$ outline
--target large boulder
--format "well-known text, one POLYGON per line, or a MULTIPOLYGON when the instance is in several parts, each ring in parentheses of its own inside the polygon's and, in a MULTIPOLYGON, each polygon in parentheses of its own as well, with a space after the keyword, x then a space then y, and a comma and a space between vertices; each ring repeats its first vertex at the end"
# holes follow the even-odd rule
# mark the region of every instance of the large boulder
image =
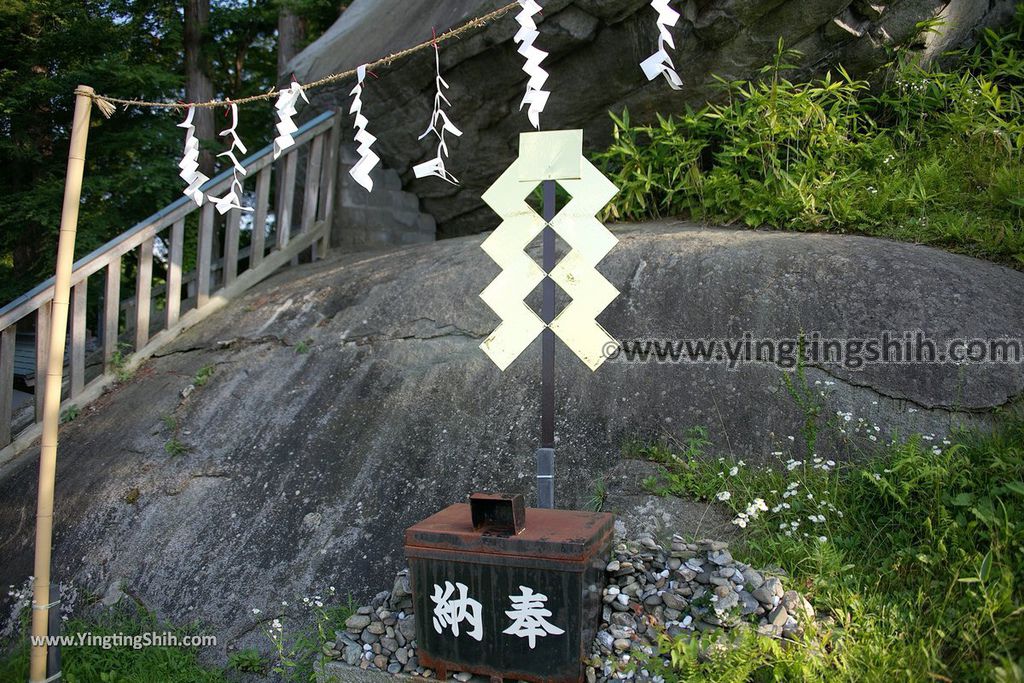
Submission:
MULTIPOLYGON (((716 95, 715 75, 728 79, 751 78, 771 59, 779 40, 803 52, 804 76, 843 64, 854 77, 864 77, 889 60, 895 46, 917 40, 924 54, 939 54, 970 39, 976 30, 1012 17, 1015 0, 903 0, 896 2, 836 0, 688 0, 679 4, 685 16, 674 31, 677 50, 672 54, 686 87, 677 93, 661 79, 648 83, 638 65, 657 48, 656 14, 646 0, 545 0, 537 46, 551 54, 545 62, 552 94, 541 121, 544 129, 584 128, 588 150, 604 148, 610 140, 611 123, 607 113, 628 107, 635 121, 651 121, 655 112, 670 113, 701 104, 716 95), (921 35, 918 22, 938 17, 943 20, 939 32, 921 35)), ((429 121, 434 99, 434 55, 430 49, 398 60, 368 81, 363 104, 385 165, 401 173, 406 187, 421 198, 424 210, 436 217, 439 237, 476 233, 496 226, 497 218, 481 204, 480 195, 518 153, 518 134, 530 126, 520 106, 525 84, 521 58, 512 39, 518 27, 511 13, 491 24, 443 45, 440 55, 442 71, 450 86, 451 118, 466 134, 451 141, 450 169, 463 183, 456 187, 436 178, 414 179, 410 168, 434 155, 435 143, 417 140, 429 121)), ((356 0, 327 33, 296 57, 289 67, 303 83, 394 53, 428 39, 433 27, 439 32, 506 4, 506 0, 447 0, 439 2, 400 0, 356 0)), ((315 107, 348 107, 351 81, 311 91, 315 107)))
MULTIPOLYGON (((186 333, 62 430, 58 470, 54 575, 102 594, 116 581, 162 614, 183 621, 201 620, 226 645, 243 636, 259 637, 255 622, 295 610, 296 598, 333 586, 360 599, 376 594, 403 563, 403 529, 475 490, 523 492, 532 503, 539 420, 539 342, 502 374, 477 347, 499 322, 477 295, 498 271, 473 236, 381 253, 343 255, 284 271, 186 333)), ((819 364, 806 369, 806 382, 770 363, 607 363, 594 374, 560 345, 557 349, 557 503, 565 508, 584 505, 604 476, 610 500, 630 528, 672 529, 672 513, 684 532, 719 533, 724 517, 691 506, 657 506, 634 481, 650 473, 644 467, 621 468, 623 444, 681 437, 690 426, 706 426, 714 443, 706 453, 781 466, 788 454, 802 457, 807 409, 820 404, 822 429, 821 455, 850 459, 893 437, 924 431, 936 446, 956 426, 984 425, 993 411, 1024 392, 1022 364, 888 364, 854 369, 819 364), (793 379, 806 407, 787 392, 786 377, 793 379)), ((612 226, 621 241, 600 267, 622 294, 599 319, 615 338, 760 338, 877 336, 883 331, 921 330, 936 339, 1024 337, 1024 272, 920 246, 861 237, 704 229, 672 223, 612 226)), ((36 458, 30 450, 0 482, 0 585, 20 584, 31 571, 36 458)))

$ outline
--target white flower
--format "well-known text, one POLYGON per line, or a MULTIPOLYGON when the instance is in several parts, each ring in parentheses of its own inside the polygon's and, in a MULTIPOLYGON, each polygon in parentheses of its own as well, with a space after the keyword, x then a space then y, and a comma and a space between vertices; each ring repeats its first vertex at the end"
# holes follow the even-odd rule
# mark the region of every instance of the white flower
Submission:
POLYGON ((879 473, 873 473, 872 475, 873 477, 876 481, 880 481, 882 477, 881 476, 879 473))
POLYGON ((261 612, 261 610, 257 608, 252 608, 252 613, 255 615, 259 615, 261 612))
POLYGON ((729 475, 732 476, 736 476, 738 473, 738 466, 733 466, 729 471, 729 475))
POLYGON ((288 602, 286 601, 282 601, 281 604, 283 607, 287 607, 288 606, 288 602))
POLYGON ((818 540, 820 543, 824 543, 827 541, 827 537, 825 536, 820 536, 819 535, 818 540))
POLYGON ((732 524, 744 529, 747 525, 747 518, 741 515, 732 520, 732 524))
POLYGON ((271 625, 272 629, 280 631, 283 627, 282 624, 279 619, 274 619, 271 625))
POLYGON ((731 497, 731 493, 728 491, 722 491, 716 494, 716 498, 720 501, 728 501, 731 497))

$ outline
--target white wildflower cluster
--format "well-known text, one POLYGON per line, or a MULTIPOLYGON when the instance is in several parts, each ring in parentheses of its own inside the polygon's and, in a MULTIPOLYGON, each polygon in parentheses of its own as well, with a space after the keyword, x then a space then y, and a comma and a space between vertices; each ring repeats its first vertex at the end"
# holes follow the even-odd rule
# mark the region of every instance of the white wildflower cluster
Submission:
POLYGON ((745 511, 738 513, 737 517, 732 520, 733 524, 741 528, 745 528, 750 520, 758 517, 760 512, 769 510, 763 498, 755 498, 747 507, 745 511))
MULTIPOLYGON (((33 599, 34 576, 29 576, 21 586, 9 585, 7 595, 10 600, 9 611, 4 615, 0 615, 0 642, 15 634, 20 627, 22 615, 29 610, 33 599)), ((58 595, 51 595, 50 600, 59 601, 59 610, 62 621, 67 621, 72 614, 78 599, 78 590, 74 584, 61 582, 57 586, 58 595)))
POLYGON ((825 472, 829 472, 836 467, 835 461, 830 459, 826 460, 820 457, 813 457, 812 462, 812 467, 815 469, 819 469, 825 472))

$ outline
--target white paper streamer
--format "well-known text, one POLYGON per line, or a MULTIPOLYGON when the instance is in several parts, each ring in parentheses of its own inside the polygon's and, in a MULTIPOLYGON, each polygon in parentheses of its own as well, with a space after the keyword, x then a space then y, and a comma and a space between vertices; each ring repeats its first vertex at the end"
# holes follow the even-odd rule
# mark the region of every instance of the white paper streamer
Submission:
POLYGON ((199 188, 209 180, 208 176, 198 171, 199 161, 199 141, 195 136, 195 127, 193 123, 195 108, 189 106, 186 118, 178 127, 186 128, 186 136, 184 145, 183 156, 179 165, 181 171, 179 175, 185 182, 187 186, 183 194, 191 198, 200 207, 205 198, 199 188))
POLYGON ((458 179, 445 168, 445 158, 450 155, 445 139, 446 132, 458 137, 462 136, 462 131, 457 128, 442 109, 442 105, 452 106, 443 91, 450 87, 440 74, 439 51, 435 43, 436 83, 437 90, 435 96, 434 109, 429 126, 418 139, 421 140, 433 133, 439 140, 436 157, 414 167, 414 174, 416 178, 435 176, 455 185, 459 184, 458 179))
POLYGON ((244 211, 253 211, 252 207, 243 207, 241 203, 242 184, 240 176, 246 176, 246 169, 241 165, 235 153, 235 149, 244 155, 247 149, 237 134, 236 130, 238 122, 238 111, 237 104, 231 102, 231 125, 219 134, 223 136, 230 136, 232 144, 228 150, 218 155, 220 157, 228 157, 233 163, 233 179, 228 193, 219 198, 211 196, 207 197, 215 203, 217 211, 223 215, 232 208, 244 211))
POLYGON ((274 141, 273 159, 277 159, 283 151, 294 145, 294 139, 291 135, 299 129, 291 119, 296 115, 296 106, 299 96, 308 103, 309 101, 301 85, 294 80, 289 88, 282 90, 275 106, 279 121, 276 125, 278 136, 274 141))
POLYGON ((361 113, 362 105, 361 97, 367 66, 363 65, 357 68, 357 83, 350 94, 354 97, 349 113, 355 115, 354 126, 356 130, 354 139, 359 145, 357 150, 360 158, 349 171, 350 175, 362 186, 368 191, 372 191, 373 183, 370 173, 381 159, 372 151, 371 146, 378 139, 367 131, 368 119, 361 113))
POLYGON ((682 82, 675 69, 674 64, 665 46, 675 48, 674 41, 669 28, 674 27, 680 16, 679 12, 671 8, 669 4, 670 0, 651 0, 651 7, 658 11, 659 16, 657 22, 659 32, 658 51, 642 62, 640 66, 650 82, 662 74, 673 89, 678 90, 682 88, 682 82))
POLYGON ((520 109, 529 106, 528 115, 530 121, 536 130, 540 128, 539 118, 545 107, 550 93, 542 89, 548 77, 548 73, 540 65, 549 54, 533 46, 539 34, 533 16, 541 11, 540 5, 534 0, 518 0, 522 9, 516 18, 520 28, 513 39, 520 45, 518 51, 526 60, 523 70, 529 77, 526 93, 522 101, 520 109))

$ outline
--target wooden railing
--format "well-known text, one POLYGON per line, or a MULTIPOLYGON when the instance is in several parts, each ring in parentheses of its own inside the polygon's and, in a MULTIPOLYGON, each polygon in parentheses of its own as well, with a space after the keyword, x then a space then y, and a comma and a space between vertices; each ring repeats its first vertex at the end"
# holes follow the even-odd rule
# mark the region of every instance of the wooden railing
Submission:
MULTIPOLYGON (((284 265, 294 262, 306 251, 316 260, 328 247, 337 178, 339 116, 327 111, 302 126, 294 136, 296 144, 275 162, 270 145, 244 160, 247 186, 256 183, 249 244, 240 250, 242 214, 236 209, 219 218, 212 203, 207 202, 200 208, 184 196, 73 264, 72 289, 65 388, 62 394, 62 411, 73 405, 82 406, 99 396, 120 370, 131 369, 169 341, 284 265), (89 277, 102 278, 102 296, 99 306, 100 371, 93 377, 86 377, 87 319, 89 277), (186 233, 195 231, 195 269, 184 273, 186 233), (154 286, 154 251, 158 239, 162 247, 163 281, 154 286), (127 273, 126 264, 134 266, 134 293, 122 298, 121 287, 127 273), (192 280, 193 296, 182 297, 182 284, 192 280), (297 180, 300 157, 306 167, 300 184, 297 180), (215 241, 222 245, 222 254, 213 254, 215 241), (273 211, 271 207, 271 185, 275 187, 273 211), (198 211, 198 220, 186 220, 198 211)), ((37 439, 42 418, 43 375, 37 368, 45 368, 54 284, 53 277, 0 309, 0 466, 37 439), (36 365, 33 412, 24 426, 14 424, 14 355, 18 327, 34 329, 36 365)), ((230 169, 208 181, 201 191, 218 195, 228 190, 233 178, 230 169)))

